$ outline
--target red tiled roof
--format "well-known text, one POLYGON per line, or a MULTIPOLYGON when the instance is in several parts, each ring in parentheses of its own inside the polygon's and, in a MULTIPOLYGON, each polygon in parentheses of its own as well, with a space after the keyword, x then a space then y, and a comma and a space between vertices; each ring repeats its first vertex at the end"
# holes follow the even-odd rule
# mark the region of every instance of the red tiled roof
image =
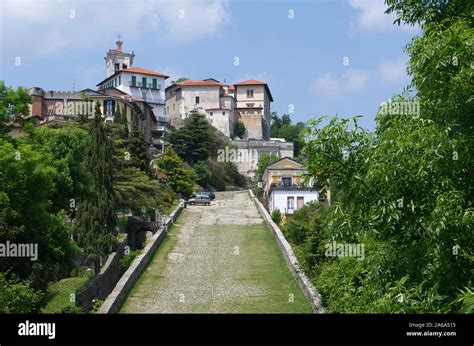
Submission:
POLYGON ((131 72, 145 74, 161 77, 168 78, 170 77, 166 75, 159 72, 154 71, 138 67, 133 67, 135 68, 130 68, 119 70, 122 72, 131 72))
POLYGON ((203 80, 186 80, 186 81, 175 83, 176 85, 185 86, 223 86, 223 83, 217 82, 210 80, 205 81, 203 80))
POLYGON ((241 81, 243 82, 236 83, 233 85, 266 85, 267 83, 256 80, 250 79, 252 80, 241 81))
POLYGON ((269 95, 270 101, 274 102, 273 101, 273 98, 271 94, 270 90, 267 83, 261 81, 250 79, 252 80, 248 80, 233 84, 235 85, 233 86, 250 85, 264 85, 264 86, 266 90, 269 95))

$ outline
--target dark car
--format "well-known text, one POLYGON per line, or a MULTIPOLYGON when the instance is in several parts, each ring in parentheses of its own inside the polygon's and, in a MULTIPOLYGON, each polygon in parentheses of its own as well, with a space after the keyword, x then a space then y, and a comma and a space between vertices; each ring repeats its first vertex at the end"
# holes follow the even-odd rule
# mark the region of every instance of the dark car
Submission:
POLYGON ((210 205, 211 201, 211 200, 208 196, 202 195, 198 195, 194 197, 191 197, 188 201, 189 204, 192 205, 210 205))

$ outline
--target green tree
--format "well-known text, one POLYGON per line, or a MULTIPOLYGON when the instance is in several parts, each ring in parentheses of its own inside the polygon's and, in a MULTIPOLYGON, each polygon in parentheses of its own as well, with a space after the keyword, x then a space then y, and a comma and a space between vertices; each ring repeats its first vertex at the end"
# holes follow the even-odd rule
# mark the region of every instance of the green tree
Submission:
POLYGON ((165 152, 155 159, 154 164, 156 167, 156 174, 167 181, 167 182, 176 193, 180 194, 184 197, 188 197, 192 194, 194 185, 192 178, 193 173, 192 170, 186 168, 183 161, 174 151, 170 145, 165 150, 165 152))
POLYGON ((265 169, 272 163, 278 160, 280 158, 279 157, 272 153, 273 154, 263 154, 259 156, 259 161, 258 159, 257 167, 254 174, 254 182, 261 182, 265 169))
MULTIPOLYGON (((23 280, 30 280, 35 290, 45 290, 49 281, 55 280, 68 273, 72 268, 72 263, 77 251, 70 238, 70 231, 64 222, 65 214, 60 209, 62 202, 55 200, 61 191, 59 182, 66 180, 64 176, 67 169, 56 162, 50 153, 43 151, 41 147, 21 141, 11 141, 4 139, 0 139, 0 243, 4 244, 8 241, 12 243, 23 244, 37 244, 39 252, 37 260, 33 261, 29 258, 24 257, 12 259, 7 257, 0 258, 0 272, 14 274, 23 280)), ((66 209, 69 203, 61 207, 66 209)))
POLYGON ((194 173, 196 177, 196 181, 200 186, 205 187, 206 187, 212 184, 212 174, 205 162, 197 162, 193 167, 194 173))
POLYGON ((101 115, 99 102, 97 102, 95 108, 95 116, 90 125, 91 144, 87 153, 86 167, 92 176, 93 189, 88 197, 80 203, 78 210, 77 229, 80 243, 84 248, 88 255, 88 261, 94 264, 95 273, 98 273, 102 261, 104 256, 112 251, 116 243, 115 227, 117 223, 115 211, 116 207, 113 186, 113 160, 112 156, 113 150, 111 141, 106 133, 101 115))
POLYGON ((198 113, 193 111, 189 117, 184 121, 184 125, 180 128, 170 133, 167 138, 173 147, 175 152, 184 160, 190 164, 194 164, 199 161, 204 161, 211 157, 216 157, 217 153, 218 141, 216 130, 206 119, 204 115, 198 113))
POLYGON ((183 82, 190 79, 186 78, 187 77, 181 77, 177 79, 176 82, 177 83, 183 82))
POLYGON ((29 116, 29 106, 32 101, 32 97, 27 89, 19 86, 16 90, 14 88, 6 86, 4 81, 0 79, 0 136, 8 134, 11 129, 11 123, 13 120, 22 124, 24 117, 29 116))
POLYGON ((39 312, 40 303, 43 297, 43 293, 32 288, 31 282, 27 280, 22 281, 18 277, 14 276, 8 280, 3 273, 0 273, 0 313, 4 314, 9 313, 23 314, 26 313, 35 313, 39 312))
POLYGON ((280 118, 276 112, 272 112, 271 116, 272 120, 271 131, 272 137, 280 138, 284 138, 287 142, 293 142, 294 146, 294 157, 298 158, 304 145, 303 131, 306 125, 302 122, 299 122, 293 125, 289 115, 285 114, 280 118))
POLYGON ((234 125, 234 136, 235 136, 242 139, 244 138, 246 131, 245 125, 241 121, 237 121, 234 125))

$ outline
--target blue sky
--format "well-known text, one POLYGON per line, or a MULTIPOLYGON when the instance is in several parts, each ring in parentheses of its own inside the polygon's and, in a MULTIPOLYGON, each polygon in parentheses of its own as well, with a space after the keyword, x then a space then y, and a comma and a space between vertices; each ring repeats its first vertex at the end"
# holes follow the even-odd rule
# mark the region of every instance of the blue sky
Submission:
POLYGON ((214 78, 232 83, 248 79, 258 79, 268 83, 274 98, 272 109, 280 114, 288 113, 292 104, 295 112, 291 114, 294 121, 304 121, 319 115, 363 116, 361 124, 370 129, 375 128, 374 116, 381 102, 402 91, 410 80, 405 72, 407 57, 402 48, 414 37, 420 34, 419 28, 392 25, 394 17, 383 14, 385 7, 382 0, 284 0, 256 1, 250 0, 222 1, 98 0, 70 1, 48 0, 44 1, 4 0, 0 3, 1 39, 0 76, 8 85, 39 86, 49 90, 71 90, 74 82, 76 90, 95 87, 106 75, 104 57, 107 50, 114 47, 118 34, 122 35, 124 50, 136 52, 134 67, 148 68, 169 74, 172 80, 182 76, 194 79, 214 78), (239 66, 233 65, 238 56, 239 66))

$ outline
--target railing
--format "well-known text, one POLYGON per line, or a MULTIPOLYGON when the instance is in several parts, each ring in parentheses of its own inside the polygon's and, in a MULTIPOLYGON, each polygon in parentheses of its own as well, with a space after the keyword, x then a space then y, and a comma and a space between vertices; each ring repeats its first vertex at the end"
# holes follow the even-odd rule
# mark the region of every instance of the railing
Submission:
POLYGON ((282 181, 275 183, 276 182, 272 182, 270 185, 270 190, 277 189, 301 189, 310 188, 310 186, 308 186, 302 183, 291 183, 281 182, 282 181))
POLYGON ((158 84, 154 86, 153 85, 152 83, 147 83, 137 82, 133 83, 131 80, 129 83, 129 86, 133 87, 148 88, 148 89, 161 90, 161 86, 158 84))

